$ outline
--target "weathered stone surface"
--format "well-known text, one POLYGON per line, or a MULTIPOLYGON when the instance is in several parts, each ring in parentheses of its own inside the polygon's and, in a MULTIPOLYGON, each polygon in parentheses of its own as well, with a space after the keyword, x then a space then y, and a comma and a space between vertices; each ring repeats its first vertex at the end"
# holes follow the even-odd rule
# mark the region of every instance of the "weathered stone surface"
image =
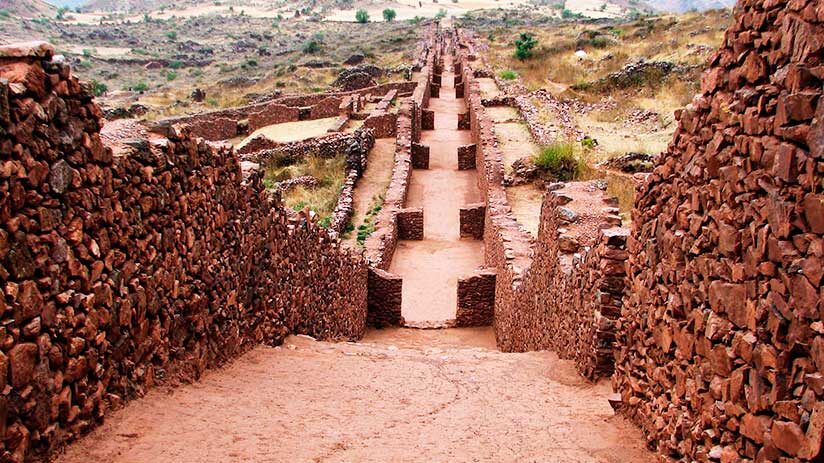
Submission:
MULTIPOLYGON (((45 57, 4 58, 0 67, 0 112, 10 111, 0 117, 0 146, 20 146, 4 153, 0 168, 0 191, 11 192, 4 200, 0 237, 1 298, 0 349, 0 413, 5 437, 0 444, 0 461, 45 460, 49 451, 91 429, 102 420, 110 406, 141 395, 158 382, 194 381, 208 368, 221 365, 261 342, 276 344, 291 332, 329 339, 358 339, 365 330, 367 311, 367 265, 362 257, 342 248, 339 241, 305 215, 288 212, 264 187, 259 166, 241 163, 231 149, 215 147, 191 135, 188 126, 172 124, 164 128, 166 139, 140 137, 116 140, 101 136, 101 111, 66 70, 45 57), (31 134, 35 118, 39 126, 36 140, 31 134)), ((353 153, 351 172, 360 171, 364 164, 353 153)))
POLYGON ((621 317, 613 385, 622 397, 621 411, 640 425, 657 451, 675 460, 702 461, 708 453, 723 461, 815 461, 820 455, 822 425, 811 422, 814 410, 824 399, 818 376, 821 372, 822 312, 824 305, 820 267, 824 238, 824 207, 821 203, 822 156, 821 151, 822 77, 821 70, 824 30, 819 2, 808 0, 778 0, 766 2, 740 1, 724 44, 711 61, 699 94, 680 115, 673 141, 639 189, 632 215, 633 229, 629 244, 628 289, 621 317))

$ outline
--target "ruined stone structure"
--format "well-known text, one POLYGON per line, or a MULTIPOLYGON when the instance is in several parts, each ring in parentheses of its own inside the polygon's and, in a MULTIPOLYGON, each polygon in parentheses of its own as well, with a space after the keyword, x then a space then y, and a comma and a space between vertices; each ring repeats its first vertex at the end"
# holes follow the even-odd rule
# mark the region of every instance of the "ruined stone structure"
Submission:
POLYGON ((190 137, 184 128, 170 127, 169 138, 130 139, 115 147, 103 146, 99 109, 66 66, 51 61, 52 47, 41 43, 32 47, 0 47, 0 269, 3 281, 0 382, 7 391, 0 399, 3 420, 1 452, 3 461, 20 461, 49 451, 95 426, 111 407, 139 395, 155 383, 195 379, 207 368, 226 362, 260 342, 277 343, 288 333, 304 333, 323 338, 358 339, 363 333, 366 317, 367 268, 363 259, 341 248, 327 233, 302 217, 288 218, 264 189, 252 165, 245 175, 235 154, 190 137))
POLYGON ((639 424, 662 454, 691 460, 718 459, 722 461, 821 461, 824 430, 824 294, 821 266, 824 258, 824 104, 821 99, 824 76, 824 3, 812 0, 740 1, 722 47, 712 58, 702 81, 701 92, 679 116, 675 139, 637 195, 629 246, 628 289, 622 318, 614 384, 622 397, 621 410, 639 424))
MULTIPOLYGON (((528 122, 535 117, 514 86, 495 100, 482 101, 477 78, 494 75, 479 58, 472 37, 460 31, 428 31, 418 51, 417 80, 347 93, 281 97, 237 113, 217 113, 161 124, 163 137, 145 133, 104 143, 99 109, 65 66, 51 62, 51 47, 0 48, 0 267, 3 283, 0 368, 0 412, 5 413, 1 458, 14 462, 45 454, 97 424, 109 409, 158 382, 193 379, 261 342, 277 343, 290 332, 329 339, 359 339, 367 325, 400 325, 403 278, 388 271, 399 240, 423 237, 424 210, 405 205, 412 168, 429 168, 429 150, 421 144, 421 131, 435 128, 428 100, 451 88, 443 80, 444 54, 454 54, 455 92, 465 98, 468 111, 457 118, 459 128, 471 130, 472 141, 455 152, 461 169, 477 169, 481 201, 460 208, 460 234, 466 239, 483 240, 485 266, 457 282, 457 326, 492 325, 501 351, 551 350, 574 363, 586 379, 612 377, 616 408, 639 425, 663 459, 695 461, 821 461, 824 432, 824 271, 824 128, 821 98, 824 63, 824 6, 816 0, 743 1, 736 8, 735 21, 703 79, 701 94, 681 113, 673 143, 637 192, 632 230, 622 229, 615 203, 595 181, 554 185, 543 201, 537 239, 517 222, 506 198, 503 157, 485 105, 515 105, 528 122), (275 195, 264 190, 257 164, 191 136, 200 127, 214 127, 211 139, 283 117, 297 120, 315 117, 362 117, 366 128, 355 135, 335 135, 269 151, 256 149, 248 159, 265 163, 277 156, 302 156, 329 140, 332 152, 351 148, 348 179, 331 228, 340 230, 351 212, 352 191, 375 133, 396 137, 392 179, 362 256, 342 248, 339 241, 302 214, 286 214, 275 195), (363 116, 363 101, 378 102, 377 109, 363 116), (397 115, 388 111, 394 98, 401 98, 397 115)), ((530 121, 536 141, 549 136, 530 121)))

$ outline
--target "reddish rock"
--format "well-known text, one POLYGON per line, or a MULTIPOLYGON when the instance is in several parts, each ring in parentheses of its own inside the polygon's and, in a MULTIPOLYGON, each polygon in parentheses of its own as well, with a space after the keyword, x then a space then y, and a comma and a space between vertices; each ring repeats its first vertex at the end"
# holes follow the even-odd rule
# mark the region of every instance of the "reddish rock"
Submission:
POLYGON ((38 354, 38 348, 36 344, 28 343, 18 343, 8 353, 8 359, 10 367, 11 381, 12 386, 19 389, 24 387, 32 381, 37 360, 38 354))

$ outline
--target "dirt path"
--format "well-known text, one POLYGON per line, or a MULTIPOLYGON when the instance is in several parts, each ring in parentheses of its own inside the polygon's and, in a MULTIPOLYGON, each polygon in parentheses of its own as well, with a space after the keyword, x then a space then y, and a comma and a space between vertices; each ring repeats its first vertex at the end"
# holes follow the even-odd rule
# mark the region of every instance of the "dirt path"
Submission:
POLYGON ((208 372, 201 382, 169 391, 157 389, 114 414, 100 428, 67 450, 58 463, 109 462, 113 463, 242 462, 479 462, 646 462, 654 460, 643 448, 639 432, 612 412, 606 400, 610 390, 606 383, 592 386, 580 379, 572 365, 547 352, 507 354, 472 345, 476 341, 485 346, 492 335, 480 330, 423 331, 417 330, 396 330, 368 335, 362 344, 317 342, 303 337, 292 337, 280 348, 258 347, 224 369, 208 372))
POLYGON ((416 170, 412 173, 407 202, 407 207, 424 207, 424 241, 400 241, 389 270, 404 277, 402 312, 409 326, 436 326, 447 323, 455 318, 457 301, 457 280, 483 264, 483 247, 480 241, 460 240, 459 210, 463 205, 480 201, 480 194, 477 188, 476 171, 457 171, 457 146, 471 143, 471 132, 457 130, 458 114, 466 112, 465 100, 455 98, 454 79, 450 58, 446 57, 439 98, 430 99, 429 109, 435 111, 435 130, 422 132, 421 143, 430 147, 430 165, 428 170, 416 170))
POLYGON ((355 245, 357 236, 357 228, 363 224, 364 219, 376 196, 385 194, 391 179, 394 162, 395 138, 380 138, 375 140, 375 145, 370 152, 366 169, 356 185, 353 196, 354 213, 352 217, 352 223, 355 229, 344 241, 350 245, 355 245))

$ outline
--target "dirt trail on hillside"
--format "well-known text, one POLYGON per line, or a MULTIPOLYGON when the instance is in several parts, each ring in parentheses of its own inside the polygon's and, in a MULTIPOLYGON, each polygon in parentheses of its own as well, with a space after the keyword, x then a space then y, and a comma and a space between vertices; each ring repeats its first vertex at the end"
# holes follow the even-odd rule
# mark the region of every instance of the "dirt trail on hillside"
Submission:
POLYGON ((577 375, 573 365, 548 352, 509 354, 489 350, 490 329, 437 331, 401 330, 371 332, 362 343, 323 343, 303 337, 290 337, 282 348, 258 347, 221 370, 208 371, 200 382, 171 390, 157 389, 110 416, 105 424, 71 447, 57 461, 61 463, 110 462, 114 463, 233 462, 478 462, 648 462, 654 459, 643 447, 640 432, 612 412, 605 398, 610 394, 608 384, 589 385, 577 375))
POLYGON ((412 171, 406 207, 424 207, 424 241, 400 241, 389 271, 403 276, 403 314, 408 326, 436 326, 448 323, 455 318, 457 303, 457 282, 460 277, 467 276, 483 264, 483 245, 481 241, 464 240, 460 238, 459 210, 462 206, 481 201, 477 185, 477 170, 457 171, 457 147, 472 143, 470 130, 457 130, 458 114, 467 112, 464 100, 455 98, 454 79, 451 59, 447 56, 445 60, 440 97, 430 99, 429 109, 435 111, 435 130, 422 131, 421 143, 430 147, 430 169, 412 171))

